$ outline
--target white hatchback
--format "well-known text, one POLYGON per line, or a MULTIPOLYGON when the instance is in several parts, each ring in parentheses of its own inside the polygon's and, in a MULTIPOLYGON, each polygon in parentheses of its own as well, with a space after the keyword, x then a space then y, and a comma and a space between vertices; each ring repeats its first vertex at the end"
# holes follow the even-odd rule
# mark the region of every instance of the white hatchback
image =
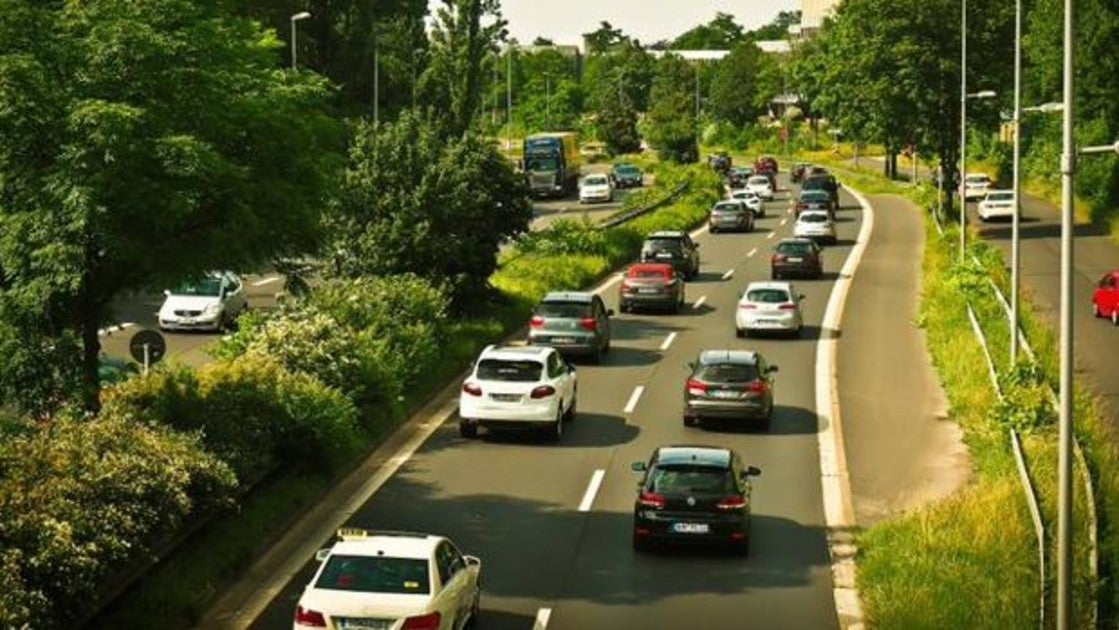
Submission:
POLYGON ((787 282, 754 282, 749 284, 741 296, 736 311, 736 333, 739 338, 757 332, 781 332, 798 336, 803 328, 803 316, 800 304, 806 297, 797 293, 793 285, 787 282))
POLYGON ((729 194, 730 200, 740 201, 746 204, 747 208, 753 211, 756 217, 765 217, 764 201, 756 193, 746 189, 740 188, 738 189, 732 189, 729 194))
POLYGON ((799 214, 794 225, 794 236, 809 238, 825 243, 834 244, 837 240, 836 227, 828 211, 806 210, 799 214))
POLYGON ((248 308, 246 293, 241 278, 233 272, 210 272, 196 280, 183 282, 175 289, 165 291, 165 299, 158 313, 158 324, 161 330, 197 330, 220 331, 232 324, 239 315, 248 308))
POLYGON ((966 200, 982 199, 989 190, 991 183, 991 179, 989 175, 982 173, 974 173, 972 174, 967 174, 964 181, 964 192, 966 200))
POLYGON ((465 438, 477 437, 478 426, 490 428, 545 428, 552 439, 558 441, 562 435, 564 421, 573 419, 576 413, 577 381, 575 368, 566 362, 556 349, 548 346, 491 346, 484 349, 461 387, 459 407, 460 433, 465 438))
POLYGON ((461 554, 451 541, 441 536, 403 532, 382 532, 353 528, 338 530, 338 541, 332 546, 315 553, 320 565, 299 599, 295 613, 293 629, 321 628, 335 630, 360 629, 460 630, 476 619, 480 603, 480 581, 481 563, 478 558, 461 554))
POLYGON ((982 221, 987 221, 993 218, 1013 218, 1014 212, 1014 194, 1013 190, 989 190, 983 199, 978 205, 977 214, 982 221))
POLYGON ((754 193, 764 200, 773 200, 774 192, 769 177, 764 175, 758 175, 749 177, 746 183, 746 190, 754 193))
POLYGON ((579 190, 579 203, 602 202, 609 202, 613 200, 613 188, 607 175, 603 174, 592 174, 584 177, 580 183, 579 190))

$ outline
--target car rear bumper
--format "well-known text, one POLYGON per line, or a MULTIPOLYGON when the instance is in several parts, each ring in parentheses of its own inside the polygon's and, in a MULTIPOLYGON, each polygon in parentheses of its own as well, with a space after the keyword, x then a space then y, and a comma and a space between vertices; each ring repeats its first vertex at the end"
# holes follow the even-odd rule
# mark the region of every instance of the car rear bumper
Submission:
POLYGON ((653 307, 670 308, 675 306, 679 302, 679 298, 675 294, 669 293, 649 294, 631 293, 620 295, 620 302, 628 307, 653 307))
POLYGON ((816 265, 797 263, 772 263, 772 269, 773 273, 784 275, 813 276, 818 276, 822 274, 822 268, 816 265))
POLYGON ((533 345, 553 347, 563 355, 568 356, 593 354, 599 350, 600 344, 598 337, 578 336, 569 338, 551 333, 537 336, 530 334, 527 343, 533 345))
POLYGON ((730 419, 752 419, 756 420, 765 418, 768 411, 762 398, 731 401, 687 400, 685 404, 685 414, 690 417, 697 418, 730 419))
POLYGON ((746 230, 752 227, 748 218, 744 218, 726 219, 713 219, 709 220, 709 230, 746 230))
POLYGON ((484 400, 479 397, 469 397, 464 395, 460 397, 459 410, 459 415, 462 419, 485 426, 493 426, 506 425, 510 426, 541 425, 549 424, 556 419, 558 408, 558 399, 553 399, 544 404, 520 404, 498 405, 484 400))
POLYGON ((688 544, 709 544, 743 542, 748 537, 750 526, 750 519, 748 515, 738 515, 712 519, 713 515, 701 514, 694 515, 679 513, 662 515, 650 510, 642 510, 635 514, 634 523, 634 539, 643 539, 649 542, 668 542, 688 544), (677 524, 698 524, 707 526, 707 533, 685 533, 677 531, 677 524))
POLYGON ((796 330, 800 325, 799 319, 794 315, 788 312, 772 313, 748 313, 740 309, 736 316, 736 327, 741 330, 796 330))

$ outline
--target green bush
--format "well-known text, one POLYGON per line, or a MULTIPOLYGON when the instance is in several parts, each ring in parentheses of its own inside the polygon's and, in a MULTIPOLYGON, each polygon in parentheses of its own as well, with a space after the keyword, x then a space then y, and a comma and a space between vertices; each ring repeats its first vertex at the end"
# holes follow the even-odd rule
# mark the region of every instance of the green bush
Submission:
POLYGON ((110 408, 93 420, 62 417, 34 432, 0 444, 0 627, 64 627, 80 617, 95 599, 97 585, 124 564, 141 557, 155 538, 177 529, 187 516, 228 504, 236 482, 228 466, 204 451, 197 436, 179 433, 165 427, 138 425, 110 408))
POLYGON ((1023 362, 1000 376, 1000 385, 1004 394, 1002 398, 989 409, 989 418, 1000 426, 1013 428, 1022 433, 1029 433, 1043 428, 1055 426, 1056 414, 1051 395, 1045 376, 1036 364, 1023 362))

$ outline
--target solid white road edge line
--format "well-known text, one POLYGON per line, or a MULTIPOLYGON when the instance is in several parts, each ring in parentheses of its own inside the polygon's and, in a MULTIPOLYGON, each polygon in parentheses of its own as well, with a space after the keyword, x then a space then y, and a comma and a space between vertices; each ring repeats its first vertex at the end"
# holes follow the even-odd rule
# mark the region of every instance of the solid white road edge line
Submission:
POLYGON ((734 276, 735 271, 734 269, 730 269, 724 273, 722 277, 723 280, 727 280, 734 276))
POLYGON ((636 406, 644 390, 644 386, 636 386, 629 399, 623 411, 626 414, 632 413, 636 406))
POLYGON ((605 473, 605 469, 597 469, 593 474, 585 493, 578 508, 579 512, 588 512, 590 509, 603 480, 605 473))
POLYGON ((102 336, 116 332, 121 331, 133 326, 136 326, 136 324, 131 322, 126 322, 120 324, 104 328, 98 330, 98 336, 102 336))
POLYGON ((693 309, 697 309, 701 307, 705 302, 708 296, 704 295, 697 299, 696 301, 693 305, 693 309))
POLYGON ((545 630, 549 621, 552 610, 548 607, 539 609, 534 622, 533 630, 545 630))
POLYGON ((858 200, 863 211, 863 222, 856 242, 843 266, 830 295, 821 326, 822 333, 816 347, 815 377, 817 422, 817 436, 826 527, 832 567, 834 601, 841 628, 852 630, 864 628, 864 614, 856 583, 854 529, 856 525, 845 453, 837 384, 837 337, 826 331, 839 331, 846 301, 852 280, 871 236, 874 224, 874 211, 865 196, 847 186, 848 191, 858 200))
POLYGON ((257 281, 252 283, 252 287, 259 287, 267 285, 275 282, 281 279, 279 276, 271 276, 257 281))
POLYGON ((677 336, 677 332, 672 332, 667 336, 665 340, 661 345, 659 349, 663 351, 667 350, 677 336))

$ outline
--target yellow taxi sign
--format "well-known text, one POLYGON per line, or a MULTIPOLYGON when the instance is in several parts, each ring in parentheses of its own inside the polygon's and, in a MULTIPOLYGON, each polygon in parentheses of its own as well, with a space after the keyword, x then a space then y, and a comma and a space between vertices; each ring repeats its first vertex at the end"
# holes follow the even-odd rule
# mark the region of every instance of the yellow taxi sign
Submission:
POLYGON ((361 539, 367 538, 373 535, 371 531, 363 528, 349 527, 346 527, 337 529, 337 537, 344 540, 361 539))

